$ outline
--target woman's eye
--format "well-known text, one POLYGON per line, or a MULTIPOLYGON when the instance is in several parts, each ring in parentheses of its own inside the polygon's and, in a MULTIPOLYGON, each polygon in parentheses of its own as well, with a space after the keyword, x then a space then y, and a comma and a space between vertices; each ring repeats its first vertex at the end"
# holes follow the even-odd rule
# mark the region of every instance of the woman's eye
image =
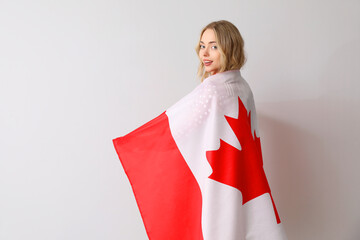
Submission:
MULTIPOLYGON (((200 49, 202 48, 206 48, 205 47, 204 45, 200 45, 200 49)), ((217 49, 217 46, 212 46, 213 49, 217 49)))

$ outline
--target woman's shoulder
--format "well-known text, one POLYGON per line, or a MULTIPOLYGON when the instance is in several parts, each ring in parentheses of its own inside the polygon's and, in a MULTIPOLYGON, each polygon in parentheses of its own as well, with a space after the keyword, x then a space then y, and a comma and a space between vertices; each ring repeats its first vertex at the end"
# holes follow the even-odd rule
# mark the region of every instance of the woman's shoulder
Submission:
POLYGON ((214 93, 219 96, 223 96, 223 97, 227 96, 231 97, 232 96, 249 97, 253 97, 253 94, 249 84, 244 78, 239 70, 231 70, 213 75, 205 79, 201 84, 201 88, 206 89, 212 89, 214 93))

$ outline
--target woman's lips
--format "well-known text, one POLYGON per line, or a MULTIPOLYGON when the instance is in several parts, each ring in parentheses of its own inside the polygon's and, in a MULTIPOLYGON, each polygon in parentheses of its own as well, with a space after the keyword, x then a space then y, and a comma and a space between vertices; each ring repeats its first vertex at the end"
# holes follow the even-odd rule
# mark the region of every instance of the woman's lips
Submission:
POLYGON ((207 66, 211 65, 212 63, 212 61, 204 61, 204 65, 207 66))

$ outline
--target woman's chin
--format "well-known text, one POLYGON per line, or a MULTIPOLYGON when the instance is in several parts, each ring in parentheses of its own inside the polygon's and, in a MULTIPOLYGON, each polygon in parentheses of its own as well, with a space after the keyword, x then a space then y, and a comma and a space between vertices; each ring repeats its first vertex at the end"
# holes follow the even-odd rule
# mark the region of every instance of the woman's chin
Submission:
POLYGON ((205 68, 205 72, 209 73, 210 75, 214 75, 218 72, 217 71, 212 69, 206 70, 205 68))

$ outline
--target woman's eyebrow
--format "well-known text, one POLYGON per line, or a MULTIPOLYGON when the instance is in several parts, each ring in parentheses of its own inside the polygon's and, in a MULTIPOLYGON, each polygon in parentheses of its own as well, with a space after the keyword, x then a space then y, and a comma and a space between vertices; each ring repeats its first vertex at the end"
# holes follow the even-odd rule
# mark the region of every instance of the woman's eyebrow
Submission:
MULTIPOLYGON (((209 44, 212 43, 216 43, 216 41, 210 41, 209 44)), ((205 43, 202 41, 200 41, 200 43, 205 43)))

